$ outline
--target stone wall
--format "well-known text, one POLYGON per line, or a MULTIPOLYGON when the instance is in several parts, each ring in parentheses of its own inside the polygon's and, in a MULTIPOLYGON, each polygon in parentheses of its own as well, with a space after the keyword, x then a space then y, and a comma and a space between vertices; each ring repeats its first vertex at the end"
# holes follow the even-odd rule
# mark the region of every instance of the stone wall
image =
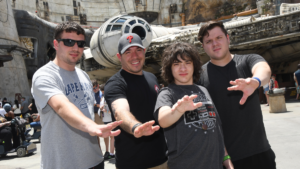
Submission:
POLYGON ((14 3, 13 7, 16 9, 22 9, 31 12, 48 21, 58 23, 68 20, 72 20, 82 24, 82 25, 86 25, 98 27, 102 25, 105 21, 112 17, 121 13, 126 13, 144 18, 148 22, 152 24, 158 24, 170 27, 181 26, 181 19, 180 14, 184 12, 187 25, 206 21, 218 18, 225 15, 229 15, 247 10, 256 8, 256 0, 209 0, 211 1, 203 0, 8 0, 14 3))
POLYGON ((120 13, 120 8, 119 4, 117 0, 8 0, 13 3, 12 7, 15 9, 19 9, 28 11, 34 13, 41 18, 51 22, 58 23, 65 21, 71 20, 79 23, 83 25, 95 26, 99 27, 103 23, 109 18, 120 13))
POLYGON ((27 73, 24 60, 21 52, 15 50, 9 53, 8 54, 7 49, 4 49, 3 45, 13 45, 20 46, 20 43, 17 31, 14 17, 10 0, 2 0, 0 3, 0 45, 2 45, 0 48, 0 55, 11 55, 13 58, 13 60, 8 62, 4 62, 4 66, 0 68, 1 75, 0 86, 0 98, 6 97, 9 101, 13 102, 15 99, 15 93, 19 93, 27 98, 31 98, 30 87, 28 82, 27 73))

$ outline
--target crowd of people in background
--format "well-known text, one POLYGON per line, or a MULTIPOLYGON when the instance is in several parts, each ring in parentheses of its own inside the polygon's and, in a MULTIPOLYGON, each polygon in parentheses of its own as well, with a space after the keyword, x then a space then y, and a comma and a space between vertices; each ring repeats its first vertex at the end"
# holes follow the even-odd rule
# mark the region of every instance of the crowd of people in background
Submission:
POLYGON ((27 124, 30 124, 30 126, 40 126, 38 112, 35 104, 34 99, 32 99, 30 104, 28 104, 27 98, 23 97, 21 99, 21 104, 18 99, 13 102, 8 101, 6 97, 4 97, 0 102, 0 139, 4 140, 3 142, 5 151, 9 153, 10 152, 14 152, 19 145, 20 147, 21 141, 20 143, 20 138, 21 136, 24 141, 26 136, 19 132, 19 131, 15 125, 10 123, 14 118, 19 116, 27 120, 27 124))

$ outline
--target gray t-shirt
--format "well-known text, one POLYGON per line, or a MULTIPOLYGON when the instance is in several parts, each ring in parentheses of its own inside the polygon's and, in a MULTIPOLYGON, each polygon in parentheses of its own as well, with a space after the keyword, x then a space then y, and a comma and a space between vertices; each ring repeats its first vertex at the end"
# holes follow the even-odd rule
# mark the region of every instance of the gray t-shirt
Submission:
POLYGON ((86 116, 94 121, 93 103, 94 105, 94 94, 92 90, 92 84, 87 74, 83 71, 77 68, 73 71, 68 71, 61 68, 52 62, 50 62, 42 67, 34 74, 32 82, 32 89, 31 89, 38 111, 42 128, 41 139, 41 168, 48 169, 59 169, 57 168, 65 169, 69 168, 76 169, 84 169, 93 167, 103 161, 103 156, 98 144, 97 137, 93 137, 86 133, 74 128, 64 121, 47 103, 50 98, 55 95, 65 95, 69 100, 72 103, 86 116))
POLYGON ((181 85, 169 84, 168 88, 163 88, 158 96, 155 108, 155 114, 154 114, 156 121, 158 118, 158 111, 160 107, 165 106, 171 107, 180 99, 185 95, 197 94, 199 96, 193 102, 203 102, 202 106, 192 111, 188 111, 176 122, 171 126, 164 129, 164 132, 168 148, 168 165, 171 169, 194 168, 217 169, 222 169, 222 165, 224 154, 224 145, 222 132, 220 126, 220 120, 216 109, 207 91, 204 87, 195 85, 181 85))
POLYGON ((24 113, 28 111, 29 109, 28 108, 29 104, 27 100, 25 100, 21 103, 21 107, 23 107, 23 110, 22 108, 21 113, 24 113))

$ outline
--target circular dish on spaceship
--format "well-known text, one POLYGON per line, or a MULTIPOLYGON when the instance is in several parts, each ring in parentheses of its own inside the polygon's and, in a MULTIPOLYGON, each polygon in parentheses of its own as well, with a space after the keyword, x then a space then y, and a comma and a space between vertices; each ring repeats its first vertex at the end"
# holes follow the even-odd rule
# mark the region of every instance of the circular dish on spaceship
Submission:
POLYGON ((118 52, 118 41, 123 34, 130 33, 135 33, 141 37, 143 44, 146 48, 150 45, 152 38, 152 31, 150 26, 147 21, 141 18, 135 16, 127 15, 119 15, 114 17, 113 17, 104 23, 100 28, 96 30, 92 37, 90 44, 90 50, 93 58, 101 65, 106 67, 110 67, 119 66, 120 63, 116 55, 118 52))

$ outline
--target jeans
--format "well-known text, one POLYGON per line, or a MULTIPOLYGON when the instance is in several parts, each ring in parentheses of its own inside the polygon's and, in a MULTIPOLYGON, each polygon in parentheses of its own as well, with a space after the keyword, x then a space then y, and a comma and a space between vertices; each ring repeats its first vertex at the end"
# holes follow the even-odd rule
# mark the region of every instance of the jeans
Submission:
POLYGON ((36 129, 33 127, 40 127, 41 126, 40 122, 31 122, 30 125, 32 127, 34 128, 34 132, 35 133, 37 129, 36 129))

